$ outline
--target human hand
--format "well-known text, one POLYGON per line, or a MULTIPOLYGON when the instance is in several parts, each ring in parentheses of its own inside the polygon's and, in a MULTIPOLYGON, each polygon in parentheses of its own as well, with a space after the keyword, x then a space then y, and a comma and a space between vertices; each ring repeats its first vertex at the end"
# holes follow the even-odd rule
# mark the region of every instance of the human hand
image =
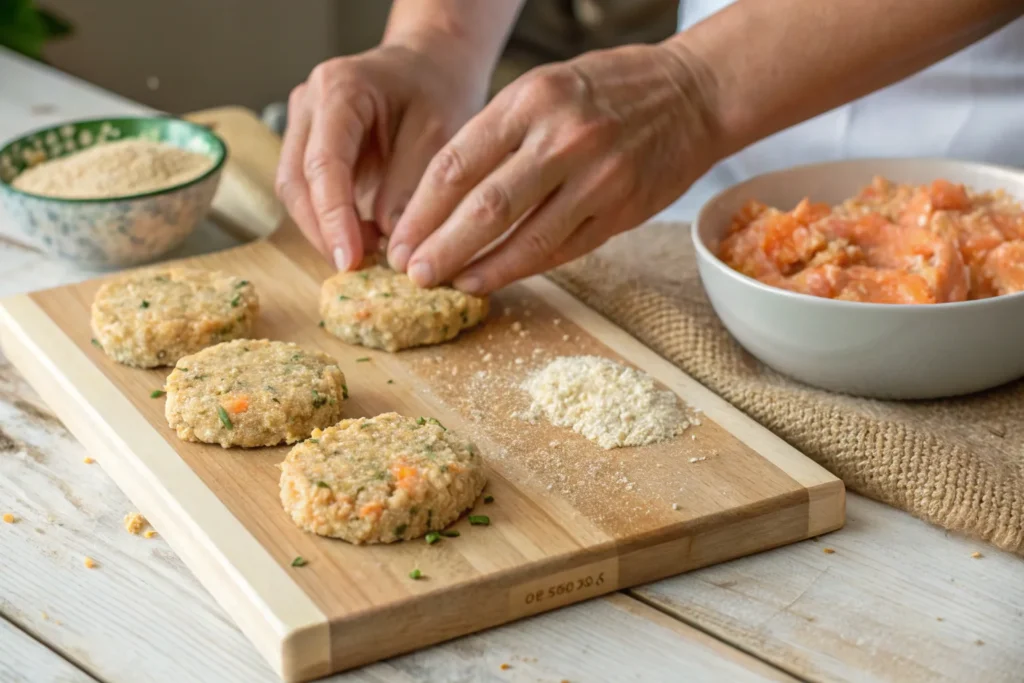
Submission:
POLYGON ((450 45, 430 46, 385 45, 355 56, 331 59, 315 67, 307 80, 292 91, 289 100, 288 124, 276 178, 276 192, 308 240, 342 271, 357 267, 366 253, 376 250, 381 232, 389 234, 432 156, 483 103, 486 81, 459 68, 457 53, 450 45))
POLYGON ((481 295, 528 275, 542 272, 593 250, 615 234, 634 227, 669 204, 711 166, 716 157, 714 118, 711 114, 711 88, 701 68, 676 49, 664 46, 633 46, 583 55, 569 62, 538 68, 511 84, 466 125, 433 158, 391 236, 388 258, 394 268, 406 271, 417 285, 430 286, 453 279, 456 288, 481 295), (475 256, 512 229, 505 239, 474 261, 475 256))

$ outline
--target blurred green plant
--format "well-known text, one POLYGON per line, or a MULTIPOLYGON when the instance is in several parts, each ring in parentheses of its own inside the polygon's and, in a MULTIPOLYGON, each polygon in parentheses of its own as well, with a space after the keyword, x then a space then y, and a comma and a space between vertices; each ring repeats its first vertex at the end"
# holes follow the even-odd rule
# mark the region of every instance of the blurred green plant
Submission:
POLYGON ((13 50, 33 59, 42 61, 42 54, 45 44, 52 39, 68 36, 72 31, 72 26, 66 20, 51 12, 37 6, 35 0, 0 0, 0 45, 13 50))

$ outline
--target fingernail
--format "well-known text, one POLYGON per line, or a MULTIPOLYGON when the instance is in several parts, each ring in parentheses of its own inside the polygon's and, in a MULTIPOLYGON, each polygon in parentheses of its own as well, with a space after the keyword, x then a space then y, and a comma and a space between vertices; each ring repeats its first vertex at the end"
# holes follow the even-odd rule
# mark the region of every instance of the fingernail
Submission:
POLYGON ((398 244, 390 247, 389 256, 389 263, 394 270, 399 271, 404 270, 411 255, 409 247, 404 244, 398 244))
POLYGON ((346 255, 345 250, 341 247, 335 247, 333 254, 334 263, 339 271, 346 271, 350 268, 349 260, 346 255))
POLYGON ((411 280, 419 287, 428 287, 434 284, 433 269, 428 263, 420 261, 412 264, 408 270, 408 274, 411 280))
POLYGON ((484 285, 482 278, 476 275, 466 275, 455 280, 454 283, 455 288, 469 294, 480 294, 484 285))

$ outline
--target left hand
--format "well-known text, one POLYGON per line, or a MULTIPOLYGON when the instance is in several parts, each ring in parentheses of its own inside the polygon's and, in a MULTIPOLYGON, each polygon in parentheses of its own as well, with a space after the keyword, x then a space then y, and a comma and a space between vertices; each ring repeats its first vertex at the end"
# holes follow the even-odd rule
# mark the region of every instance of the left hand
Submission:
POLYGON ((568 62, 537 68, 503 90, 434 156, 391 236, 388 257, 394 269, 406 271, 417 285, 425 287, 451 281, 462 291, 485 295, 517 279, 548 270, 593 250, 617 233, 633 228, 671 203, 713 164, 716 127, 711 111, 710 88, 702 69, 677 48, 662 46, 632 46, 587 54, 568 62), (505 240, 475 260, 479 253, 514 227, 505 240))

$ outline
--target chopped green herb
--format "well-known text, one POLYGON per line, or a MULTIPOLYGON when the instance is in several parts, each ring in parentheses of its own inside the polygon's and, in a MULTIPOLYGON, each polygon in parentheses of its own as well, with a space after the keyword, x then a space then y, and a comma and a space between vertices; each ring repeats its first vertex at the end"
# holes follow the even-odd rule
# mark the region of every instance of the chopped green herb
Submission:
POLYGON ((236 284, 235 288, 240 288, 245 286, 249 284, 249 280, 241 280, 240 282, 236 284))
POLYGON ((313 389, 312 392, 313 399, 312 404, 314 408, 319 408, 327 403, 327 397, 322 396, 316 391, 318 390, 313 389))
POLYGON ((275 397, 271 397, 271 400, 272 402, 280 404, 280 400, 275 397))
POLYGON ((448 464, 444 464, 439 467, 439 470, 443 473, 447 473, 448 471, 448 464))
POLYGON ((100 343, 97 339, 93 338, 90 341, 92 345, 93 345, 98 348, 102 349, 102 347, 100 343))
POLYGON ((485 495, 482 501, 486 504, 490 504, 494 502, 494 497, 491 495, 485 495))
POLYGON ((389 385, 394 383, 394 380, 392 379, 388 379, 387 382, 389 385))
POLYGON ((360 425, 360 429, 365 429, 370 428, 374 425, 371 424, 373 423, 365 422, 360 425))
POLYGON ((300 567, 304 566, 308 564, 307 560, 300 556, 296 556, 293 560, 291 564, 292 567, 300 567))
POLYGON ((410 515, 414 515, 417 514, 419 509, 418 506, 412 506, 409 511, 410 515))
POLYGON ((291 361, 296 361, 301 360, 302 356, 302 354, 298 353, 296 354, 295 354, 291 357, 291 361))
POLYGON ((427 419, 427 422, 434 425, 439 426, 442 430, 447 431, 447 429, 435 418, 432 417, 427 419))
POLYGON ((329 489, 330 487, 327 483, 321 480, 316 482, 316 486, 319 488, 325 488, 329 489))
POLYGON ((386 477, 386 473, 383 471, 378 471, 374 473, 374 479, 379 480, 384 480, 386 477))
POLYGON ((319 443, 319 439, 315 438, 310 438, 306 441, 313 443, 319 443))
POLYGON ((155 279, 155 281, 163 283, 168 282, 168 279, 164 276, 157 276, 153 279, 155 279))
POLYGON ((431 531, 424 536, 425 540, 427 544, 434 544, 440 541, 441 537, 439 533, 435 531, 431 531))
POLYGON ((162 390, 153 390, 150 394, 150 398, 154 399, 159 398, 165 395, 166 392, 162 390))
POLYGON ((423 417, 418 417, 416 421, 417 426, 418 425, 423 425, 426 423, 426 419, 423 417))
POLYGON ((190 370, 186 367, 178 367, 177 369, 180 371, 184 372, 188 372, 190 370))
POLYGON ((358 276, 364 280, 364 281, 369 279, 369 274, 365 272, 360 272, 359 271, 358 276))
POLYGON ((237 295, 232 299, 230 303, 231 307, 238 307, 240 303, 241 298, 241 294, 237 295))
POLYGON ((349 393, 348 389, 347 384, 343 384, 342 386, 343 394, 343 399, 348 399, 349 397, 349 393))
POLYGON ((453 529, 443 530, 439 532, 441 536, 452 538, 460 536, 460 532, 453 529))
POLYGON ((146 309, 150 306, 149 302, 146 300, 142 300, 141 305, 140 303, 140 308, 146 309))
POLYGON ((354 361, 358 363, 367 362, 371 361, 369 357, 360 357, 354 361))
POLYGON ((218 406, 217 411, 219 418, 222 424, 225 428, 229 430, 233 429, 233 425, 226 411, 222 406, 218 406))
POLYGON ((392 294, 388 292, 381 292, 377 294, 379 295, 378 296, 382 298, 391 298, 392 294))
POLYGON ((486 526, 490 524, 489 517, 484 515, 469 515, 468 519, 471 525, 481 525, 486 526))
POLYGON ((422 578, 422 572, 418 569, 414 569, 409 573, 409 577, 414 580, 418 580, 422 578))
POLYGON ((345 301, 350 299, 350 297, 343 295, 339 295, 338 298, 339 301, 345 301))
POLYGON ((320 328, 324 328, 325 327, 325 323, 322 319, 321 321, 319 321, 318 325, 320 328))
POLYGON ((394 536, 402 536, 407 528, 407 524, 402 524, 395 527, 394 532, 394 536))

